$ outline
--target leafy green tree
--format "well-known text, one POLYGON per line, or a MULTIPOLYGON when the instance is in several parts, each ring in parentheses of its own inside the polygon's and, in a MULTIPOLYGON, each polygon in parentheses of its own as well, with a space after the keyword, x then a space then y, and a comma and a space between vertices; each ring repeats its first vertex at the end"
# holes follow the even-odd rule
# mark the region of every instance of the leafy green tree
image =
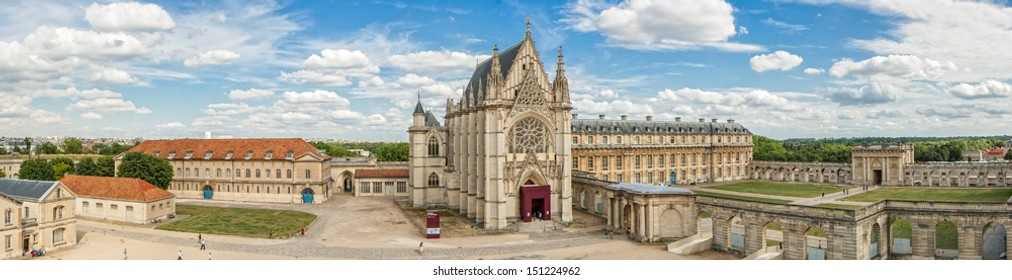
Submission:
POLYGON ((313 142, 309 144, 311 144, 318 149, 325 150, 325 153, 333 157, 357 157, 358 154, 348 151, 348 149, 344 147, 326 143, 320 142, 313 142))
POLYGON ((97 144, 92 147, 96 153, 104 155, 117 155, 124 152, 135 146, 133 145, 123 145, 118 143, 114 143, 111 145, 101 144, 97 144))
POLYGON ((32 145, 32 139, 29 137, 25 137, 23 141, 27 144, 26 145, 25 153, 28 154, 29 158, 30 159, 31 159, 32 145))
POLYGON ((136 152, 132 152, 125 155, 119 167, 118 172, 119 177, 139 178, 163 189, 167 189, 173 176, 173 172, 171 166, 167 160, 150 155, 136 152))
POLYGON ((73 172, 74 174, 90 176, 97 176, 98 167, 94 159, 90 157, 86 158, 82 158, 76 165, 73 172))
POLYGON ((60 162, 62 163, 57 163, 53 165, 53 170, 56 177, 54 179, 59 180, 63 178, 67 172, 72 171, 72 167, 70 165, 60 162))
POLYGON ((8 155, 9 153, 6 148, 0 148, 0 155, 8 155))
POLYGON ((1006 153, 1004 157, 1005 160, 1012 160, 1012 152, 1008 151, 1006 151, 1006 153))
POLYGON ((39 154, 57 154, 59 153, 59 149, 55 144, 48 142, 46 142, 41 144, 36 147, 36 153, 39 154))
POLYGON ((56 176, 53 167, 50 162, 44 159, 31 159, 23 161, 19 170, 18 175, 21 179, 35 180, 52 181, 56 180, 56 176))
POLYGON ((69 137, 63 140, 63 153, 68 154, 83 154, 83 150, 84 150, 82 141, 80 139, 69 137))
POLYGON ((73 170, 75 164, 73 160, 67 157, 64 157, 60 156, 62 157, 57 157, 50 160, 50 164, 55 166, 56 165, 60 163, 63 163, 67 165, 72 169, 69 170, 73 170))
POLYGON ((3 170, 0 170, 0 178, 6 178, 7 175, 6 174, 3 170))
POLYGON ((96 171, 95 176, 102 176, 111 177, 115 176, 115 162, 112 156, 107 156, 105 157, 100 157, 96 163, 97 167, 96 171))
POLYGON ((407 161, 409 156, 409 143, 399 142, 401 143, 388 143, 378 147, 374 153, 378 161, 386 162, 393 161, 407 161))

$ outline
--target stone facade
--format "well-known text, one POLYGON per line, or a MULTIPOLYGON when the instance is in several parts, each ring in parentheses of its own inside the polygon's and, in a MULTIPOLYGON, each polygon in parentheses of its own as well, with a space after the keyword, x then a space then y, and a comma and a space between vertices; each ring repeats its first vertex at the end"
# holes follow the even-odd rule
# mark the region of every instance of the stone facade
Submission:
POLYGON ((17 179, 20 170, 20 166, 23 160, 17 159, 0 159, 0 171, 3 171, 6 176, 1 178, 17 179))
POLYGON ((872 145, 856 146, 852 147, 852 157, 853 183, 863 185, 901 185, 903 180, 903 176, 906 165, 914 163, 914 149, 912 144, 904 144, 902 145, 872 145))
POLYGON ((581 173, 574 176, 573 188, 574 192, 573 207, 606 219, 606 228, 614 234, 622 235, 626 234, 635 241, 646 242, 674 241, 696 233, 691 222, 686 222, 695 211, 695 195, 686 189, 636 183, 619 183, 604 181, 592 178, 591 174, 581 173))
MULTIPOLYGON (((168 160, 174 171, 174 176, 168 189, 179 198, 258 202, 287 203, 323 203, 331 196, 334 186, 331 170, 331 158, 301 139, 176 139, 172 140, 147 140, 128 151, 145 153, 168 160)), ((115 158, 117 171, 122 159, 122 154, 115 158)))
POLYGON ((44 185, 35 195, 25 197, 18 193, 0 191, 0 212, 4 215, 0 225, 0 255, 0 259, 30 256, 30 249, 40 249, 50 251, 76 245, 77 239, 75 205, 76 195, 65 186, 58 182, 49 182, 21 180, 1 179, 7 181, 0 184, 16 183, 18 188, 26 183, 37 186, 44 185))
POLYGON ((686 185, 698 183, 723 182, 746 179, 747 169, 752 157, 752 132, 730 119, 725 123, 718 123, 716 119, 706 122, 703 118, 696 122, 682 122, 680 117, 672 121, 657 121, 648 115, 644 121, 628 120, 624 114, 619 120, 609 120, 603 114, 597 119, 579 119, 572 121, 573 169, 592 172, 599 178, 607 181, 641 183, 661 185, 686 185))
POLYGON ((410 155, 410 199, 413 206, 445 206, 456 210, 489 229, 504 229, 512 222, 529 219, 541 212, 547 220, 572 221, 571 198, 570 111, 572 107, 560 49, 554 81, 550 82, 530 33, 528 20, 528 29, 523 40, 503 50, 494 47, 492 57, 478 64, 459 101, 447 100, 444 126, 429 112, 424 112, 420 102, 413 114, 413 123, 409 129, 410 155))

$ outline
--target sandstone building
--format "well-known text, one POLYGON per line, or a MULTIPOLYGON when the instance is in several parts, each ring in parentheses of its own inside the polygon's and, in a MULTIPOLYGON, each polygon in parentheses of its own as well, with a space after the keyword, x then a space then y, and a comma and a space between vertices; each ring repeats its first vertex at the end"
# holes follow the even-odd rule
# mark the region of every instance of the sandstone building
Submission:
POLYGON ((175 195, 159 188, 141 179, 132 178, 68 175, 59 181, 76 194, 76 213, 79 217, 83 217, 101 220, 117 221, 141 224, 146 224, 151 222, 155 219, 167 218, 167 216, 175 214, 175 195))
POLYGON ((445 124, 441 124, 430 113, 423 110, 420 101, 413 114, 413 123, 409 129, 410 155, 410 199, 413 206, 443 205, 459 211, 488 229, 503 229, 516 220, 530 221, 539 216, 546 220, 571 221, 571 172, 570 111, 572 107, 560 49, 554 78, 551 83, 531 36, 528 20, 526 34, 523 40, 501 51, 494 46, 492 57, 479 63, 459 100, 447 99, 445 124))
MULTIPOLYGON (((147 140, 127 151, 144 153, 168 160, 175 172, 168 191, 181 198, 283 203, 323 203, 331 196, 334 186, 334 181, 331 176, 331 158, 303 140, 293 139, 197 139, 147 140)), ((123 158, 122 154, 115 158, 117 170, 123 158)))
POLYGON ((75 245, 77 241, 75 206, 76 195, 60 182, 7 179, 0 179, 0 213, 4 214, 0 226, 0 259, 4 259, 30 255, 31 250, 42 250, 49 251, 75 245))

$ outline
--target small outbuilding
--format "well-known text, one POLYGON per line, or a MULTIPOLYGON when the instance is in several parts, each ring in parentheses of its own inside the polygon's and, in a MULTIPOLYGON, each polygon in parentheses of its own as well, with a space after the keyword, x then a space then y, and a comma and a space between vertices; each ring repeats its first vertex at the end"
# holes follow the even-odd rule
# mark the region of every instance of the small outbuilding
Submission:
POLYGON ((127 222, 141 224, 146 224, 175 214, 175 195, 169 192, 151 184, 144 180, 136 178, 68 175, 59 181, 77 194, 76 208, 78 217, 127 222))

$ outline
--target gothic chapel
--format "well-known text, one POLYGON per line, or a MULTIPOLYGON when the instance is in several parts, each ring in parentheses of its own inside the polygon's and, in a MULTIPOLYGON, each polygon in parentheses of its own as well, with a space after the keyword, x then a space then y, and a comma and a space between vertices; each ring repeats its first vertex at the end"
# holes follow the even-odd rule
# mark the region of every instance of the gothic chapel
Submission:
POLYGON ((501 51, 494 46, 492 57, 479 63, 459 100, 447 99, 445 124, 441 124, 432 113, 423 109, 420 100, 413 113, 413 123, 409 129, 410 155, 410 201, 414 207, 443 206, 455 210, 489 229, 504 229, 514 222, 529 222, 536 219, 560 221, 564 223, 572 221, 571 158, 571 105, 567 80, 564 74, 561 46, 559 50, 555 76, 551 83, 532 38, 528 18, 526 35, 523 40, 501 51))

